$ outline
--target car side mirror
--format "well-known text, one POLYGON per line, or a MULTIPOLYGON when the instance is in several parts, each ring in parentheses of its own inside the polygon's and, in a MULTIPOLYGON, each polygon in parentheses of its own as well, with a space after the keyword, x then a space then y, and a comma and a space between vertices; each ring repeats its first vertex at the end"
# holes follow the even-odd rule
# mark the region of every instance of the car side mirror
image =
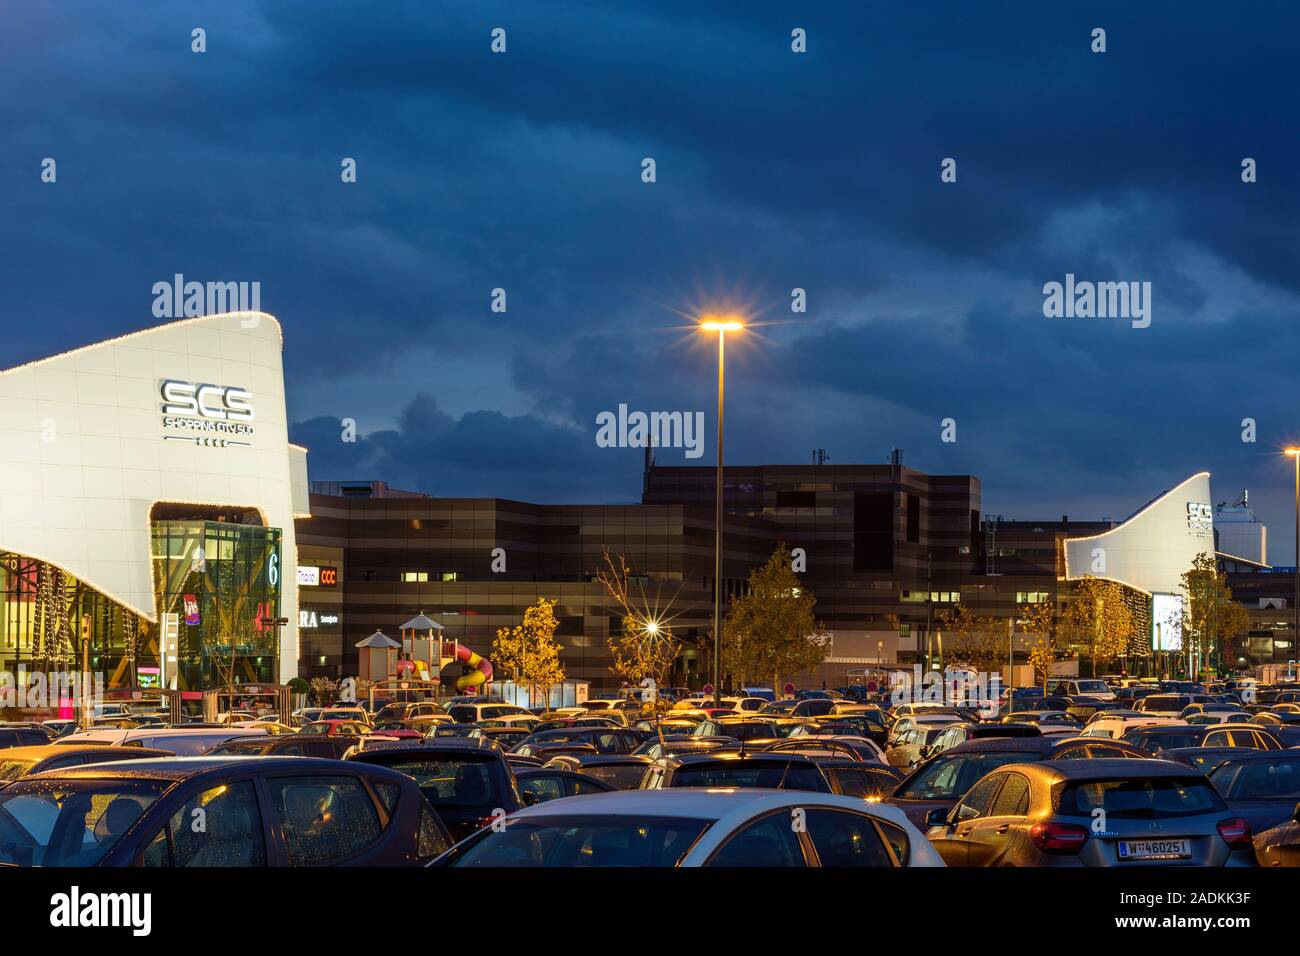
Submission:
POLYGON ((521 800, 525 806, 532 806, 539 803, 539 797, 537 793, 529 790, 525 790, 521 791, 521 800))
POLYGON ((926 815, 925 820, 927 827, 944 827, 948 825, 949 810, 942 808, 937 808, 929 811, 926 815))

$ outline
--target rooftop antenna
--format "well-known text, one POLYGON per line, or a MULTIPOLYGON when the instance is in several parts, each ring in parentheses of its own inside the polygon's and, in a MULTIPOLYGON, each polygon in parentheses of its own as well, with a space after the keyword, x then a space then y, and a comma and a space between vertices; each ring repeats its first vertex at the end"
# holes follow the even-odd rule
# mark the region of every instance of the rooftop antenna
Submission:
POLYGON ((813 449, 812 456, 814 466, 819 466, 823 465, 830 460, 824 448, 813 449))

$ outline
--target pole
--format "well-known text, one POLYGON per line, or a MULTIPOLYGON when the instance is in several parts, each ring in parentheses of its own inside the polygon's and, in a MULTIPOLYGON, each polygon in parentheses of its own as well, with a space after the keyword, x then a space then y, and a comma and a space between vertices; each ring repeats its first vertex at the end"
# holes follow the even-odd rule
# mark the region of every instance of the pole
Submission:
POLYGON ((1295 628, 1289 656, 1291 660, 1300 659, 1300 654, 1297 653, 1297 644, 1300 640, 1300 453, 1296 453, 1295 458, 1295 503, 1296 507, 1295 530, 1295 566, 1294 570, 1295 584, 1295 600, 1294 604, 1295 628))
POLYGON ((932 553, 927 553, 927 594, 926 598, 927 612, 926 644, 925 655, 925 668, 927 675, 931 669, 933 629, 933 614, 932 553))
MULTIPOLYGON (((720 645, 721 641, 721 599, 722 577, 723 466, 725 343, 725 330, 719 330, 718 337, 717 459, 715 485, 715 560, 713 621, 714 637, 713 669, 714 673, 714 708, 720 707, 721 687, 720 645)), ((1300 529, 1300 517, 1296 526, 1300 529)))

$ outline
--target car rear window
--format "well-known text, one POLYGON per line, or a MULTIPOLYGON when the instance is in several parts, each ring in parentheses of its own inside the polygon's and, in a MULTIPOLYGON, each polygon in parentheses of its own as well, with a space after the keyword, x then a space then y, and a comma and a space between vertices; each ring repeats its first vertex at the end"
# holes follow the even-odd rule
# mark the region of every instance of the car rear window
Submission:
POLYGON ((584 816, 507 818, 500 830, 484 830, 485 835, 453 862, 453 866, 569 867, 608 866, 637 867, 671 867, 677 865, 710 825, 711 821, 686 818, 649 818, 641 816, 584 816))
POLYGON ((627 765, 602 765, 586 767, 581 770, 583 774, 587 775, 620 789, 634 789, 638 787, 645 772, 646 767, 642 763, 627 765))
POLYGON ((1175 730, 1151 732, 1144 732, 1139 729, 1131 730, 1124 735, 1125 739, 1149 752, 1197 746, 1204 735, 1204 731, 1190 728, 1184 730, 1175 730))
POLYGON ((1095 809, 1102 808, 1108 817, 1116 819, 1161 819, 1183 817, 1225 810, 1224 802, 1205 778, 1133 778, 1068 782, 1060 793, 1059 812, 1069 816, 1092 817, 1095 809))
POLYGON ((8 783, 18 779, 25 775, 31 767, 35 765, 36 760, 12 759, 0 759, 0 783, 8 783))
POLYGON ((507 792, 509 786, 504 765, 498 760, 430 759, 432 758, 387 759, 382 764, 415 780, 425 797, 436 807, 476 807, 492 801, 501 801, 507 792))
POLYGON ((895 795, 900 798, 914 800, 956 800, 968 791, 982 777, 1004 765, 1013 763, 1030 762, 1041 759, 1040 755, 1030 752, 995 752, 943 755, 924 765, 906 786, 895 795))
POLYGON ((671 783, 672 787, 741 788, 788 789, 827 793, 829 787, 817 766, 803 764, 732 762, 678 768, 673 775, 671 783))
POLYGON ((1288 758, 1250 760, 1224 767, 1214 772, 1210 778, 1216 789, 1227 800, 1261 799, 1278 799, 1295 800, 1300 799, 1300 761, 1293 756, 1288 758))

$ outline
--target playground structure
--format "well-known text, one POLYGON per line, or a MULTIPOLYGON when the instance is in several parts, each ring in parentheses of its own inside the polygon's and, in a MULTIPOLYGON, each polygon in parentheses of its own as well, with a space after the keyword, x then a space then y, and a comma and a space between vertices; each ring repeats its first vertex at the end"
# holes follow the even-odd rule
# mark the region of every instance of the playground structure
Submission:
POLYGON ((372 682, 407 681, 434 686, 441 686, 441 670, 450 663, 458 662, 474 669, 457 678, 454 687, 460 693, 484 693, 493 676, 493 668, 490 661, 456 641, 445 641, 440 636, 443 626, 421 613, 400 626, 401 641, 395 641, 378 631, 355 645, 359 650, 359 679, 372 682))

